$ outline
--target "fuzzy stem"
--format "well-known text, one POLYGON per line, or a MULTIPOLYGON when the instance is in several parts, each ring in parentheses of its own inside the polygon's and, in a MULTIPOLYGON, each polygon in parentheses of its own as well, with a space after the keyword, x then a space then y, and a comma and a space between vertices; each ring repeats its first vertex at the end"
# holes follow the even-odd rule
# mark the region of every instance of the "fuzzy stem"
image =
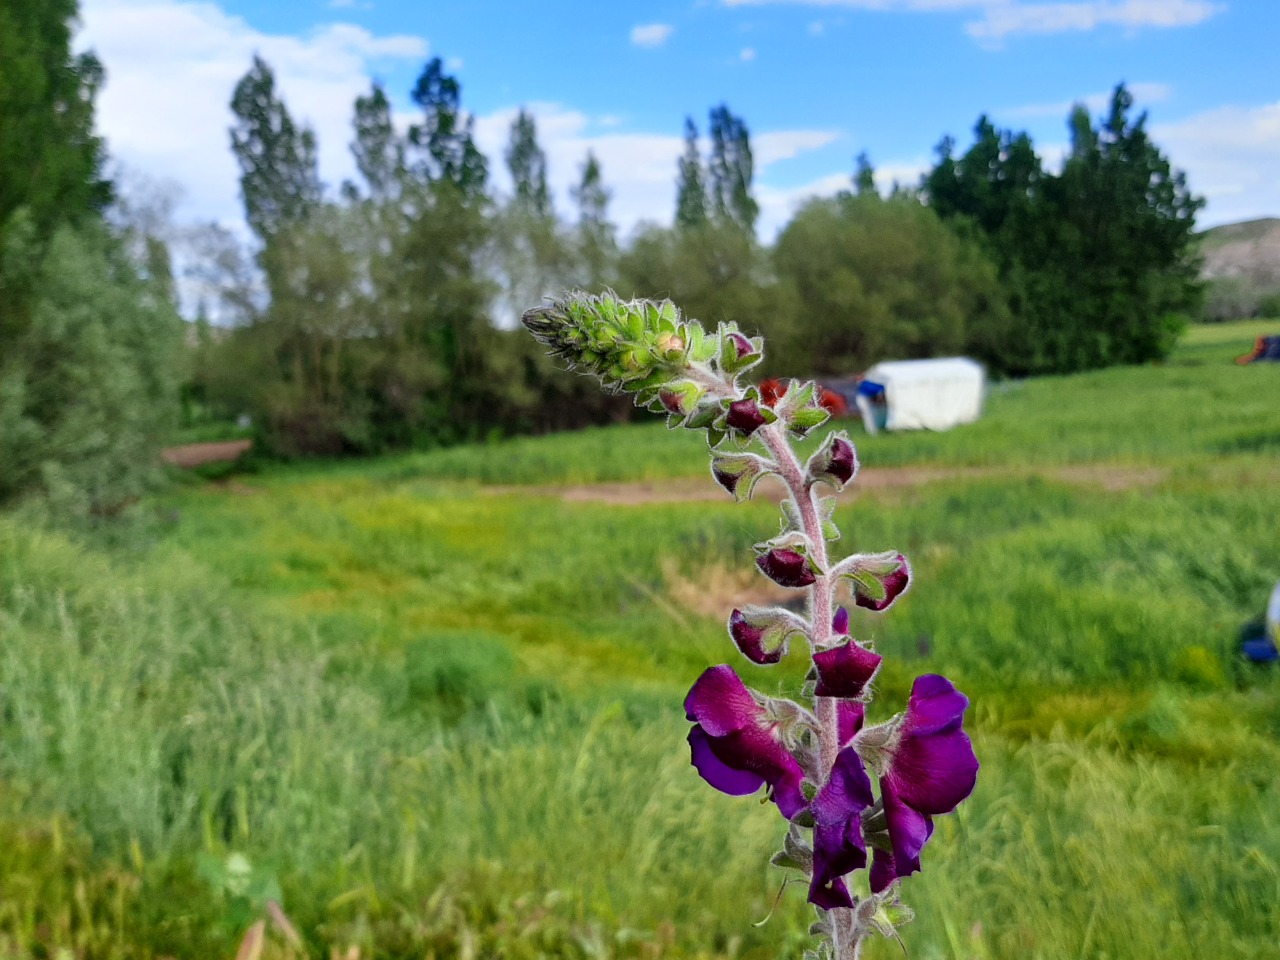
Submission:
MULTIPOLYGON (((812 560, 822 572, 810 589, 810 636, 815 647, 822 648, 829 644, 832 630, 834 578, 829 571, 825 538, 815 490, 806 481, 803 469, 782 426, 774 424, 760 428, 759 435, 772 456, 799 514, 804 532, 810 543, 812 560)), ((815 710, 819 728, 819 760, 821 779, 825 781, 834 765, 839 749, 837 700, 827 697, 816 697, 815 710)), ((855 912, 843 907, 829 911, 834 960, 858 960, 864 938, 856 928, 855 912)))

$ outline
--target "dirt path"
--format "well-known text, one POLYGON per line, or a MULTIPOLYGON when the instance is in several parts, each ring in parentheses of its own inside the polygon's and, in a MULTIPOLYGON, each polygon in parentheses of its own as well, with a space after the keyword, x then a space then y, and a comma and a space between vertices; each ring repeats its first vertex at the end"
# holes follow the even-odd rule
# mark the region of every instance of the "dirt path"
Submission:
POLYGON ((162 458, 165 463, 182 468, 192 468, 212 463, 234 461, 250 449, 253 441, 245 439, 216 442, 190 444, 167 448, 162 453, 162 458))
MULTIPOLYGON (((846 489, 844 496, 856 496, 859 491, 907 489, 956 478, 971 479, 995 478, 1028 479, 1035 477, 1115 491, 1155 486, 1165 479, 1168 470, 1157 467, 1123 467, 1107 464, 1036 468, 980 467, 928 467, 868 468, 860 471, 854 484, 846 489)), ((489 486, 481 488, 484 493, 494 495, 511 494, 557 496, 566 501, 638 505, 651 503, 702 502, 727 500, 729 496, 706 476, 647 481, 585 485, 489 486)), ((762 479, 755 496, 779 501, 783 498, 783 488, 775 478, 762 479)))

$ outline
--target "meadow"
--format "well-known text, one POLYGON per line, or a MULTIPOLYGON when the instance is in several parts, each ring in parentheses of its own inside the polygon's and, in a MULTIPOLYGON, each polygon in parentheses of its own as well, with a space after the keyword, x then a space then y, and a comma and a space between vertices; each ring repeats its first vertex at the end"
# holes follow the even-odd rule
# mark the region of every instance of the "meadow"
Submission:
MULTIPOLYGON (((784 874, 765 865, 784 831, 774 808, 713 793, 689 767, 681 698, 703 666, 734 660, 723 622, 731 604, 766 588, 750 570, 750 544, 773 530, 778 510, 766 497, 743 506, 716 497, 695 435, 642 424, 354 462, 272 466, 211 481, 188 477, 110 528, 65 532, 18 512, 0 521, 0 957, 152 958, 233 957, 244 931, 274 899, 301 935, 295 945, 276 928, 264 957, 798 958, 813 914, 792 885, 773 908, 784 874), (641 481, 654 490, 619 504, 561 497, 561 486, 641 481), (663 482, 704 477, 706 503, 662 497, 663 482)), ((1168 364, 996 385, 981 422, 943 434, 854 436, 866 471, 895 467, 894 479, 842 500, 836 518, 855 548, 904 550, 915 562, 916 586, 888 615, 855 617, 854 630, 887 655, 875 711, 886 718, 920 672, 946 672, 972 699, 969 721, 982 768, 974 796, 944 819, 903 895, 919 916, 902 934, 916 960, 1273 957, 1280 923, 1280 671, 1249 665, 1235 654, 1241 624, 1259 614, 1280 571, 1280 368, 1231 364, 1271 323, 1195 327, 1168 364)), ((789 663, 771 673, 737 661, 748 681, 767 690, 799 679, 789 663)), ((903 947, 883 940, 867 956, 895 958, 903 947)))

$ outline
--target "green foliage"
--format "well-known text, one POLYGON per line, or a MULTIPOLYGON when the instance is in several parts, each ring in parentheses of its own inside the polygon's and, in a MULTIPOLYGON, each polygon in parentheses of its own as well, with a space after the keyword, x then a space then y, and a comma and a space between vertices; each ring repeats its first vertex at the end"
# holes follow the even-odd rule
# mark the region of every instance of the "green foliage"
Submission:
POLYGON ((1200 294, 1191 242, 1195 215, 1203 201, 1191 195, 1182 172, 1175 171, 1147 134, 1145 114, 1131 119, 1132 97, 1122 84, 1114 92, 1108 113, 1095 129, 1083 107, 1077 107, 1070 120, 1072 144, 1061 175, 1045 173, 1027 135, 997 130, 984 115, 975 129, 975 143, 961 159, 953 159, 950 139, 939 145, 939 162, 923 181, 929 204, 963 233, 977 232, 997 260, 1016 321, 975 350, 993 368, 1013 374, 1074 371, 1157 360, 1167 356, 1188 317, 1198 312, 1200 294))
POLYGON ((23 207, 39 242, 46 242, 60 223, 77 224, 100 213, 111 197, 111 186, 101 175, 103 144, 93 132, 94 98, 104 79, 103 67, 92 53, 71 54, 71 34, 78 7, 76 0, 6 0, 0 7, 0 123, 0 230, 5 234, 16 225, 12 218, 23 207))
POLYGON ((575 237, 578 279, 575 285, 584 289, 600 289, 613 279, 617 254, 616 229, 609 221, 607 210, 611 192, 604 186, 600 166, 593 152, 589 151, 582 168, 580 182, 571 191, 578 208, 577 232, 575 237))
POLYGON ((974 243, 954 236, 932 210, 905 196, 883 200, 873 192, 808 202, 779 237, 773 256, 788 322, 772 323, 770 370, 780 373, 802 370, 820 374, 848 375, 881 359, 947 355, 997 344, 1009 325, 1009 317, 994 267, 974 243))
POLYGON ((16 227, 7 232, 2 267, 7 282, 23 282, 37 292, 26 327, 8 334, 0 361, 0 501, 31 491, 44 492, 66 515, 113 514, 156 483, 159 473, 158 453, 176 419, 178 358, 183 326, 161 288, 140 278, 118 243, 101 225, 87 224, 78 230, 65 226, 56 230, 43 254, 37 253, 35 231, 20 213, 16 227))

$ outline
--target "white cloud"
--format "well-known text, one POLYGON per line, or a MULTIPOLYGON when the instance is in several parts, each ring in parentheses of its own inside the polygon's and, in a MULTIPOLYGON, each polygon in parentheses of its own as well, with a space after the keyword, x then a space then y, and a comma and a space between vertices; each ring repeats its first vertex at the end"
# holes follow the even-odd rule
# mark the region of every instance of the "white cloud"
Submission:
POLYGON ((740 60, 744 62, 750 62, 754 60, 756 56, 756 50, 751 47, 746 47, 741 50, 739 56, 740 60))
MULTIPOLYGON (((1093 114, 1101 113, 1110 106, 1113 91, 1109 90, 1089 94, 1069 100, 1024 105, 992 112, 1001 117, 1024 119, 1045 117, 1066 118, 1076 104, 1082 104, 1093 114)), ((1166 84, 1138 82, 1126 85, 1137 106, 1140 110, 1147 104, 1163 102, 1172 95, 1172 87, 1166 84)))
POLYGON ((1088 2, 1031 3, 995 2, 984 6, 982 19, 967 23, 965 29, 970 36, 987 45, 999 45, 1006 36, 1020 33, 1043 34, 1088 31, 1104 25, 1120 26, 1131 29, 1146 27, 1165 28, 1191 26, 1201 23, 1224 9, 1223 4, 1207 0, 1095 0, 1088 2))
POLYGON ((656 23, 645 25, 637 25, 631 29, 630 38, 632 44, 641 47, 649 48, 658 47, 664 44, 674 32, 675 28, 669 24, 656 23))
POLYGON ((752 135, 751 142, 753 158, 757 170, 763 170, 775 163, 793 158, 802 153, 821 148, 839 139, 841 133, 836 130, 786 130, 782 131, 769 131, 752 135))
POLYGON ((107 82, 97 100, 97 127, 106 137, 111 154, 129 166, 153 176, 179 180, 185 188, 185 199, 176 212, 181 219, 212 220, 239 227, 238 169, 230 149, 228 130, 233 120, 229 105, 233 89, 257 52, 272 65, 280 91, 294 116, 316 129, 321 176, 332 184, 355 173, 348 148, 353 101, 369 89, 371 72, 380 62, 425 59, 429 47, 423 38, 407 35, 376 35, 359 26, 337 23, 322 26, 303 37, 262 33, 212 3, 189 0, 83 0, 77 46, 95 49, 107 69, 107 82))
POLYGON ((1225 9, 1225 4, 1216 0, 1059 0, 1055 2, 1021 2, 1017 0, 722 0, 725 6, 733 7, 785 3, 810 6, 885 12, 946 13, 973 11, 979 18, 965 23, 965 31, 985 46, 999 46, 1006 36, 1022 33, 1041 34, 1091 30, 1107 25, 1136 29, 1145 27, 1164 28, 1196 25, 1225 9))
POLYGON ((1264 216, 1280 216, 1280 99, 1272 103, 1255 106, 1225 106, 1200 113, 1179 121, 1157 124, 1150 129, 1152 137, 1176 167, 1186 171, 1189 185, 1194 193, 1205 196, 1208 202, 1197 220, 1201 225, 1208 226, 1264 216))

